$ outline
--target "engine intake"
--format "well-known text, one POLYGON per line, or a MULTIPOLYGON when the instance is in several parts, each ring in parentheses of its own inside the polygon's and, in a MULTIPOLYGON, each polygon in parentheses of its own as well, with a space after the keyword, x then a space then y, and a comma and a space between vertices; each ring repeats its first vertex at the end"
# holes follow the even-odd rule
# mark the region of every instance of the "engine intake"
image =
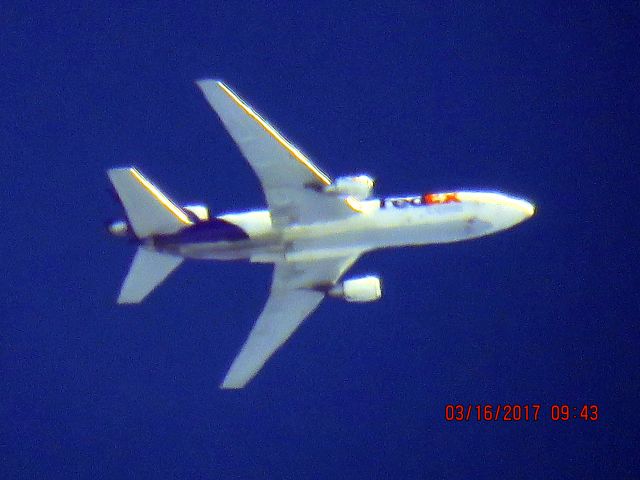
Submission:
POLYGON ((381 286, 381 282, 379 278, 375 276, 367 276, 358 278, 350 279, 344 281, 331 288, 328 293, 331 296, 341 298, 349 302, 372 302, 380 299, 382 295, 381 286))

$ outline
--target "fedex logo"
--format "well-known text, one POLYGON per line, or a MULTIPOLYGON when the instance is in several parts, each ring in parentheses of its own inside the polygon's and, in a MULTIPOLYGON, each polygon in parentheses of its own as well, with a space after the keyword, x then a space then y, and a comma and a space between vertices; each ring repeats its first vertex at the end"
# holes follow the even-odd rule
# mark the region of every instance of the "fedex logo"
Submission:
POLYGON ((403 208, 417 206, 434 205, 452 203, 461 203, 456 192, 446 192, 448 193, 426 194, 419 196, 384 198, 380 198, 380 208, 403 208))

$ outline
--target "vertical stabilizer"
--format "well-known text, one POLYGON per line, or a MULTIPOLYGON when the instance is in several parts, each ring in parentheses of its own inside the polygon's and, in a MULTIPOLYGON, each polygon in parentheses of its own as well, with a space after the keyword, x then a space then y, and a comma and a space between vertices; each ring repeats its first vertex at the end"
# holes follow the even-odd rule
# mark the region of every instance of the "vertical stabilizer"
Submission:
POLYGON ((124 281, 118 298, 117 303, 124 304, 139 303, 161 283, 168 277, 168 275, 180 265, 184 259, 182 257, 155 251, 143 246, 139 246, 134 258, 129 271, 124 281))
POLYGON ((108 170, 108 175, 124 207, 130 224, 137 238, 144 238, 155 235, 175 233, 185 227, 192 224, 186 212, 172 201, 148 180, 136 168, 114 168, 108 170))

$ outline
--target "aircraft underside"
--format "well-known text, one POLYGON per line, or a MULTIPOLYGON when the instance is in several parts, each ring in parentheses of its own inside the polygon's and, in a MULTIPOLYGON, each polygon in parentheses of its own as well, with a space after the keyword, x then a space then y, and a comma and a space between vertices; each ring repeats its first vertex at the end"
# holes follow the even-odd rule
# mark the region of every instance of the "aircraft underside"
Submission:
POLYGON ((382 248, 454 242, 479 237, 510 228, 533 215, 534 207, 529 202, 494 192, 450 192, 372 199, 373 179, 367 175, 330 178, 223 83, 215 80, 201 80, 198 85, 260 180, 268 209, 210 217, 208 207, 201 205, 180 205, 169 198, 133 167, 109 169, 108 174, 126 213, 126 219, 110 223, 109 230, 113 235, 137 239, 138 248, 117 300, 121 304, 139 304, 187 258, 209 260, 242 260, 274 264, 270 293, 263 310, 223 380, 221 388, 242 388, 257 374, 266 362, 328 295, 350 302, 369 302, 378 300, 382 294, 380 278, 374 275, 343 279, 344 275, 364 252, 382 248))
MULTIPOLYGON (((261 263, 273 263, 283 261, 304 261, 320 258, 340 257, 357 252, 364 252, 383 248, 453 242, 477 237, 491 232, 492 223, 479 219, 474 213, 475 205, 457 205, 447 210, 444 206, 422 207, 419 212, 395 212, 394 216, 372 211, 367 219, 356 217, 342 221, 289 227, 279 232, 270 226, 263 226, 260 233, 252 237, 237 235, 235 239, 216 240, 219 235, 214 228, 210 230, 209 239, 203 238, 196 242, 182 241, 171 242, 171 237, 155 239, 154 247, 158 250, 180 255, 186 258, 213 260, 248 260, 261 263), (437 214, 426 209, 440 210, 437 214)), ((234 218, 238 221, 242 214, 233 214, 234 218)), ((219 216, 215 221, 222 221, 219 216)))

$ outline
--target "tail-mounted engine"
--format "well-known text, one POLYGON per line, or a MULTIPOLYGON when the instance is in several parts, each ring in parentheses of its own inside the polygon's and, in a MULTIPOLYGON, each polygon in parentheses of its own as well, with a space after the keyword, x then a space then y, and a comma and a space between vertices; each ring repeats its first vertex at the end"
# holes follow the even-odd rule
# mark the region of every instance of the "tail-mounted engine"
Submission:
MULTIPOLYGON (((210 220, 210 212, 208 207, 204 205, 184 205, 182 208, 186 213, 190 220, 196 223, 210 220)), ((118 237, 128 237, 134 234, 128 221, 124 220, 117 220, 113 221, 110 221, 106 224, 108 232, 112 235, 118 237)))
POLYGON ((341 298, 349 302, 372 302, 380 299, 382 295, 381 286, 381 282, 379 278, 375 276, 364 277, 349 279, 337 284, 328 291, 329 295, 334 297, 341 298))
POLYGON ((117 220, 113 221, 107 222, 106 226, 109 233, 114 236, 120 237, 124 237, 128 236, 132 233, 129 225, 127 221, 121 220, 117 220))
POLYGON ((371 195, 374 185, 374 180, 370 177, 366 175, 360 175, 356 176, 339 177, 329 186, 325 187, 324 192, 346 196, 351 196, 359 200, 365 200, 371 195))

